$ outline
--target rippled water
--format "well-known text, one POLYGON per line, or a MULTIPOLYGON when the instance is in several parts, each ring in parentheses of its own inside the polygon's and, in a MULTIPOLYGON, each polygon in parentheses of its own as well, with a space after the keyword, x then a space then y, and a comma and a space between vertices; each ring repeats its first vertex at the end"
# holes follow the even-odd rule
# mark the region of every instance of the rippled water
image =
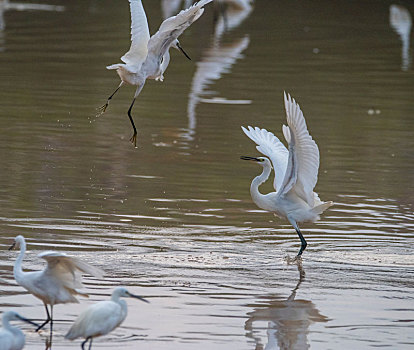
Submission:
MULTIPOLYGON (((86 289, 91 295, 76 305, 56 305, 53 349, 79 348, 79 343, 62 339, 75 317, 89 304, 108 297, 115 285, 123 285, 150 300, 150 305, 127 299, 130 313, 122 326, 112 333, 95 341, 96 349, 122 345, 126 349, 151 348, 160 349, 358 349, 376 347, 407 349, 414 347, 413 254, 414 233, 413 188, 414 75, 411 64, 412 49, 406 39, 407 23, 397 29, 395 19, 390 22, 390 1, 325 1, 304 3, 299 1, 257 1, 246 13, 227 6, 227 28, 217 6, 209 5, 203 17, 181 36, 181 43, 193 59, 191 63, 175 51, 163 83, 148 82, 132 111, 138 128, 138 150, 128 142, 132 132, 126 113, 135 89, 123 87, 112 101, 105 115, 96 119, 95 111, 119 83, 115 73, 104 68, 107 64, 116 63, 129 46, 129 11, 127 2, 49 0, 48 5, 65 6, 64 11, 6 9, 0 34, 0 116, 2 165, 0 169, 0 295, 0 311, 12 308, 31 318, 40 319, 44 312, 41 302, 16 285, 11 272, 17 253, 6 251, 17 233, 26 236, 29 249, 24 262, 26 269, 41 269, 44 262, 35 255, 44 249, 54 249, 75 255, 106 270, 105 280, 86 277, 86 289), (240 125, 267 127, 281 137, 281 126, 285 119, 282 100, 284 89, 299 101, 322 154, 317 191, 322 199, 336 202, 318 223, 302 225, 308 244, 301 267, 287 262, 299 249, 299 241, 291 225, 256 207, 249 196, 250 181, 261 170, 238 159, 240 155, 258 155, 253 143, 242 134, 240 125)), ((159 1, 144 1, 152 33, 163 19, 159 1)), ((44 349, 47 331, 38 335, 25 325, 28 349, 44 349)), ((414 15, 412 2, 398 2, 414 15)), ((261 191, 271 191, 271 184, 265 184, 261 191)))

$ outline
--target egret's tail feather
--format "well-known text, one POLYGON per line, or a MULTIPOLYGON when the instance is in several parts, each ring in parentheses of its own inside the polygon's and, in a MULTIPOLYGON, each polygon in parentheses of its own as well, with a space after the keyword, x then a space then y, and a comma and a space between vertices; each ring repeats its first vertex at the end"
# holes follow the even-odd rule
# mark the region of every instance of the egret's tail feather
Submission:
POLYGON ((332 201, 327 201, 329 202, 325 202, 313 208, 312 211, 313 212, 318 215, 322 214, 322 213, 334 204, 332 201))
POLYGON ((112 70, 117 69, 123 66, 126 66, 123 64, 112 64, 112 65, 105 67, 109 70, 112 70))

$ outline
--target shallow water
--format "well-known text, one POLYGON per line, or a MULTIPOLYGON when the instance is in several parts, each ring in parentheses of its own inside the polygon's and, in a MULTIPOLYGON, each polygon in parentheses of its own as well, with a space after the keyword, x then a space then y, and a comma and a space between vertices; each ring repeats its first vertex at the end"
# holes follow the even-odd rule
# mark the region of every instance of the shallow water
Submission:
MULTIPOLYGON (((104 116, 95 118, 95 111, 119 83, 116 74, 104 66, 117 62, 129 45, 129 11, 127 2, 50 0, 47 4, 66 7, 64 11, 5 10, 0 38, 0 117, 2 166, 0 170, 0 262, 0 311, 12 308, 31 318, 40 319, 44 313, 42 303, 15 284, 11 270, 18 252, 6 250, 18 233, 25 235, 29 249, 24 262, 26 269, 41 269, 44 263, 36 256, 41 250, 54 249, 75 255, 106 270, 106 279, 85 278, 89 299, 80 298, 80 304, 56 306, 53 349, 79 348, 79 341, 71 342, 62 339, 75 317, 89 304, 108 297, 115 285, 123 285, 150 300, 150 305, 127 299, 130 314, 122 326, 112 333, 95 341, 96 349, 122 345, 126 349, 150 348, 159 349, 356 349, 376 347, 407 349, 414 347, 413 256, 414 231, 413 188, 414 75, 411 64, 412 48, 404 44, 389 22, 390 1, 325 1, 305 3, 298 1, 256 1, 252 9, 244 14, 228 8, 227 31, 219 12, 211 4, 201 19, 185 32, 180 41, 193 60, 174 52, 163 83, 148 82, 133 109, 138 131, 138 149, 127 142, 132 132, 126 113, 135 89, 128 87, 119 90, 104 116), (292 94, 302 106, 311 133, 320 147, 321 163, 317 191, 322 199, 336 202, 317 224, 302 225, 308 244, 301 266, 287 263, 299 250, 299 240, 290 224, 256 208, 249 195, 250 181, 261 169, 239 160, 239 155, 259 155, 251 141, 241 133, 240 125, 264 126, 281 137, 281 126, 285 121, 282 99, 284 90, 292 94)), ((145 1, 151 32, 155 31, 162 19, 160 1, 145 1)), ((38 335, 25 325, 28 349, 44 349, 47 331, 38 335)), ((414 5, 407 1, 403 5, 414 15, 414 5)), ((271 184, 265 184, 261 191, 271 191, 271 184)))

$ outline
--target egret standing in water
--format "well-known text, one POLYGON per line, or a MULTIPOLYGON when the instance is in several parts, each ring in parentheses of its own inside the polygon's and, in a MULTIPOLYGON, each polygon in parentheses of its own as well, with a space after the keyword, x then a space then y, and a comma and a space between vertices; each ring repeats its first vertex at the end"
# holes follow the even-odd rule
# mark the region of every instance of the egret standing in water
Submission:
POLYGON ((99 302, 88 307, 85 311, 81 313, 65 336, 66 339, 73 340, 81 337, 86 339, 81 343, 82 350, 88 341, 90 341, 89 346, 91 350, 93 338, 107 334, 119 326, 125 319, 127 315, 127 305, 125 301, 120 299, 122 297, 132 297, 148 303, 146 299, 131 293, 126 289, 122 287, 116 287, 113 292, 110 300, 99 302))
POLYGON ((269 158, 263 157, 250 157, 242 156, 241 159, 257 162, 263 167, 263 173, 252 180, 250 191, 253 200, 258 207, 271 212, 282 218, 286 218, 295 229, 301 241, 301 247, 297 256, 300 257, 308 245, 300 230, 298 224, 304 222, 315 222, 324 211, 333 205, 333 201, 322 202, 313 190, 317 182, 319 163, 319 153, 318 146, 309 134, 303 114, 295 100, 285 93, 284 98, 288 126, 283 125, 283 134, 288 144, 288 150, 274 134, 264 129, 248 127, 248 129, 242 127, 245 134, 258 145, 257 150, 269 158), (276 191, 263 195, 259 190, 259 186, 267 180, 271 174, 272 164, 274 169, 275 175, 273 184, 276 191))
POLYGON ((169 48, 173 47, 182 51, 187 58, 190 58, 181 47, 177 39, 184 31, 188 27, 201 16, 204 10, 202 7, 213 0, 202 0, 187 9, 182 11, 178 14, 163 21, 157 33, 150 37, 146 15, 141 0, 129 0, 130 4, 131 18, 131 45, 130 50, 120 58, 125 63, 114 64, 107 67, 107 69, 115 69, 121 79, 121 82, 117 89, 110 95, 105 104, 100 109, 100 114, 104 113, 109 104, 109 102, 122 85, 126 83, 137 86, 133 100, 128 110, 128 116, 133 128, 133 135, 130 140, 136 148, 136 141, 137 131, 131 113, 135 100, 140 93, 147 79, 152 79, 163 81, 163 74, 167 68, 170 60, 169 48))
POLYGON ((16 260, 13 271, 16 282, 43 302, 46 310, 47 318, 44 323, 39 326, 36 331, 42 329, 46 324, 50 322, 50 332, 52 336, 53 324, 53 306, 57 304, 68 303, 79 303, 74 295, 81 295, 88 296, 77 289, 82 288, 81 275, 80 271, 86 273, 102 279, 104 272, 100 269, 92 266, 76 258, 68 256, 66 254, 53 251, 46 251, 39 254, 38 256, 46 260, 48 264, 43 271, 24 272, 22 269, 22 263, 26 250, 26 245, 24 237, 20 235, 15 238, 15 241, 9 250, 13 249, 15 246, 20 247, 20 252, 16 260), (50 305, 50 314, 47 306, 50 305))
POLYGON ((29 323, 33 325, 38 326, 37 324, 23 317, 16 312, 12 311, 8 311, 3 313, 2 320, 2 328, 0 328, 0 350, 22 350, 25 344, 25 336, 23 332, 18 328, 10 324, 10 321, 16 320, 16 321, 20 320, 29 323))

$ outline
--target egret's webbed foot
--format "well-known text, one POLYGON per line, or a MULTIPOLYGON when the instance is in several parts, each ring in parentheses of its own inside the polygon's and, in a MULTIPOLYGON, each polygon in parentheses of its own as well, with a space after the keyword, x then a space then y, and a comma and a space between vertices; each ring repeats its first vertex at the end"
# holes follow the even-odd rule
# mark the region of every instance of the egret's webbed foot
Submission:
POLYGON ((136 146, 137 140, 137 134, 136 130, 135 130, 132 137, 131 136, 130 141, 134 146, 136 148, 137 148, 137 144, 136 146))
POLYGON ((109 102, 120 88, 123 84, 123 81, 121 81, 120 85, 118 87, 108 98, 105 104, 97 109, 98 113, 96 116, 97 117, 101 116, 106 110, 109 104, 109 102))
POLYGON ((97 108, 97 112, 96 117, 100 117, 103 113, 104 114, 109 104, 109 99, 105 104, 100 107, 97 108))

